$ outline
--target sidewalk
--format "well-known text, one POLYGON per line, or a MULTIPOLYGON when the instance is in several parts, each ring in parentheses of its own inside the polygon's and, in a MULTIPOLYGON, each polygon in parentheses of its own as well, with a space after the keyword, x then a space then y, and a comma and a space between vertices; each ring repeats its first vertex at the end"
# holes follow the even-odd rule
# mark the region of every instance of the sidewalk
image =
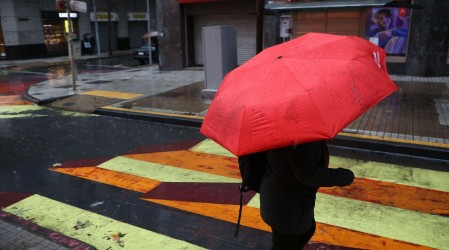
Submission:
MULTIPOLYGON (((90 73, 78 75, 76 91, 74 92, 70 76, 39 83, 29 88, 25 94, 27 99, 35 103, 69 110, 160 122, 199 127, 211 101, 201 97, 201 91, 204 87, 204 72, 202 68, 189 68, 178 71, 159 71, 159 66, 154 65, 105 73, 90 73)), ((391 75, 392 79, 397 83, 400 89, 360 117, 346 128, 330 143, 336 146, 362 149, 440 159, 449 161, 449 77, 419 77, 391 75)), ((38 64, 67 63, 68 57, 53 58, 8 62, 0 61, 0 69, 14 65, 27 67, 38 64)), ((84 61, 98 56, 83 56, 84 61)), ((104 57, 108 56, 105 52, 104 57)))

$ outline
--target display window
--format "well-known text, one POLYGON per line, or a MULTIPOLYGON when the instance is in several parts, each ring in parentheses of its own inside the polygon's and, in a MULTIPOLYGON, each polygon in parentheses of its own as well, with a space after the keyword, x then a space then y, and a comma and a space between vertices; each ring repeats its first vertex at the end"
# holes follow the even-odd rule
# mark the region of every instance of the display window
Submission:
POLYGON ((404 8, 367 8, 365 27, 365 38, 382 48, 386 51, 387 55, 394 56, 404 56, 406 55, 410 23, 410 9, 404 8))
MULTIPOLYGON (((67 13, 63 12, 49 11, 42 11, 42 17, 44 37, 44 42, 46 46, 48 54, 64 54, 68 53, 68 35, 69 31, 68 24, 67 13)), ((71 13, 72 29, 73 33, 71 38, 73 39, 76 35, 78 26, 76 21, 78 16, 77 13, 71 13)))
POLYGON ((67 41, 66 34, 63 21, 62 22, 47 20, 43 21, 44 25, 44 42, 47 48, 48 53, 52 53, 65 52, 67 51, 67 41))

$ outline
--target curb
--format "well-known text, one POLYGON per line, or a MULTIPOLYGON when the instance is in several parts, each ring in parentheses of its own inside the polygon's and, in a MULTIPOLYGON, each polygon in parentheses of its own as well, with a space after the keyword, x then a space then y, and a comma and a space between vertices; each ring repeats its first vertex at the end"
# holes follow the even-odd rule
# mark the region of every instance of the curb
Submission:
MULTIPOLYGON (((432 168, 440 170, 449 171, 449 148, 424 145, 416 143, 410 143, 387 141, 380 138, 376 139, 370 139, 359 137, 354 134, 353 136, 343 135, 338 135, 331 140, 328 141, 329 146, 337 149, 340 151, 351 151, 360 154, 368 154, 387 155, 396 157, 399 161, 401 158, 404 162, 412 158, 416 161, 420 159, 436 160, 441 161, 440 166, 429 166, 425 168, 432 168)), ((167 113, 168 115, 133 112, 100 108, 93 113, 100 115, 148 121, 167 124, 186 126, 197 128, 201 128, 202 120, 198 119, 191 119, 167 113)))
MULTIPOLYGON (((56 59, 56 61, 50 62, 43 62, 46 60, 48 60, 52 57, 46 57, 34 59, 30 59, 33 60, 42 60, 42 61, 30 62, 26 62, 15 64, 4 65, 0 65, 0 69, 2 70, 6 70, 15 68, 20 67, 26 68, 35 67, 42 67, 42 63, 44 63, 48 66, 61 65, 66 65, 70 64, 70 58, 65 58, 68 56, 64 56, 64 58, 65 59, 56 59)), ((106 58, 117 57, 123 56, 130 55, 130 53, 127 49, 126 51, 120 52, 114 52, 117 54, 110 55, 94 56, 87 58, 79 58, 75 59, 74 58, 75 62, 80 62, 93 60, 97 60, 106 58)))
POLYGON ((365 152, 369 152, 373 154, 382 154, 393 155, 400 160, 411 160, 406 158, 421 159, 426 159, 442 161, 442 165, 447 165, 442 168, 438 166, 427 166, 427 168, 432 168, 442 170, 449 171, 449 148, 410 143, 393 142, 391 141, 376 139, 359 138, 356 136, 347 136, 337 135, 334 139, 330 140, 328 144, 331 146, 343 149, 350 149, 358 153, 365 152))
POLYGON ((38 105, 45 105, 53 102, 59 100, 69 97, 74 96, 72 95, 60 96, 58 97, 50 98, 42 100, 36 98, 29 94, 29 89, 33 86, 29 86, 23 93, 23 98, 27 101, 34 103, 38 105))
POLYGON ((153 122, 167 124, 185 126, 197 128, 200 128, 202 123, 202 119, 195 119, 187 117, 169 113, 164 114, 162 113, 157 114, 153 113, 143 112, 131 112, 123 110, 116 110, 103 108, 99 108, 94 111, 94 114, 115 117, 130 119, 140 120, 153 122))

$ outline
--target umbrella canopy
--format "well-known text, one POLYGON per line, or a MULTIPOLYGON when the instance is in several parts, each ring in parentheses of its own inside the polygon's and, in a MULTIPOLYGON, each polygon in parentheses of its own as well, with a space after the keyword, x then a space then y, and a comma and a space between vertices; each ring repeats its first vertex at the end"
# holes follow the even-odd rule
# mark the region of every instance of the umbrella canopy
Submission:
POLYGON ((94 36, 90 33, 85 33, 84 35, 83 33, 83 38, 87 38, 89 39, 94 36))
POLYGON ((156 31, 153 31, 146 33, 141 37, 145 39, 146 39, 150 37, 156 37, 158 36, 158 32, 156 31))
POLYGON ((397 86, 391 81, 386 68, 386 55, 383 49, 359 37, 314 33, 309 33, 295 39, 266 49, 226 75, 212 102, 204 119, 200 132, 213 140, 237 156, 270 149, 314 141, 332 138, 356 118, 396 90, 397 86))

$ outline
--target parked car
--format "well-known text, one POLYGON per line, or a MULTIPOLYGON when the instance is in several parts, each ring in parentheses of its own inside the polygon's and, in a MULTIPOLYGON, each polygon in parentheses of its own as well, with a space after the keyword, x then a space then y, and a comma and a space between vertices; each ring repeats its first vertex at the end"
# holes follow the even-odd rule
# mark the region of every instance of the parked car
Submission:
MULTIPOLYGON (((142 65, 149 62, 149 49, 148 44, 143 44, 142 46, 138 48, 133 50, 132 53, 133 58, 139 61, 142 65)), ((158 54, 155 47, 153 45, 152 48, 152 58, 153 62, 158 62, 158 54)))

